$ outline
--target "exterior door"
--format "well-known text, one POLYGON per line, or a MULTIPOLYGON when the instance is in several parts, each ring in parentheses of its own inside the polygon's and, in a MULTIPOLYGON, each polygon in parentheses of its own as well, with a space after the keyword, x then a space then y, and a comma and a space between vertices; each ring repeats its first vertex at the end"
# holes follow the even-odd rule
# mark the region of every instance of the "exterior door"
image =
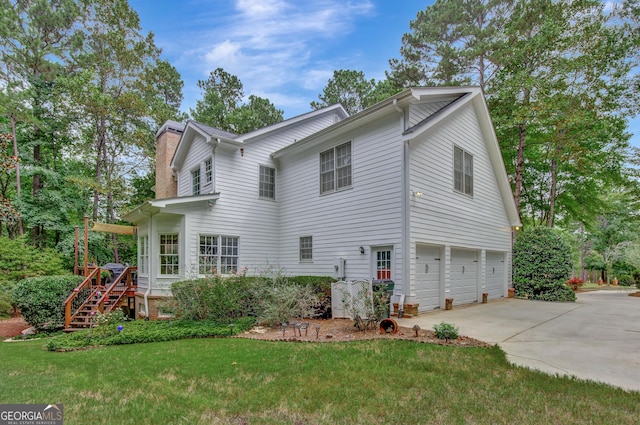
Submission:
POLYGON ((392 280, 394 275, 393 270, 393 266, 394 268, 392 253, 393 255, 393 248, 389 246, 390 247, 378 247, 373 249, 373 262, 374 260, 373 269, 373 278, 377 280, 392 280))
POLYGON ((417 245, 416 250, 415 290, 417 302, 419 303, 419 312, 429 311, 440 307, 440 248, 435 246, 431 246, 417 245))

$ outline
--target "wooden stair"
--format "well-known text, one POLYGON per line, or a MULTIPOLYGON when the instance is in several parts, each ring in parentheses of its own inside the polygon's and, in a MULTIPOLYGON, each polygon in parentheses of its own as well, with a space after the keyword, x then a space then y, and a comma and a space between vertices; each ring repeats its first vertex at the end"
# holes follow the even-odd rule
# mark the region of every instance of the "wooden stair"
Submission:
POLYGON ((128 297, 134 295, 137 282, 137 267, 125 267, 118 276, 102 277, 104 271, 109 269, 97 267, 90 269, 90 273, 86 277, 74 290, 72 294, 65 300, 65 331, 73 331, 92 327, 94 316, 99 312, 105 314, 114 310, 128 297))

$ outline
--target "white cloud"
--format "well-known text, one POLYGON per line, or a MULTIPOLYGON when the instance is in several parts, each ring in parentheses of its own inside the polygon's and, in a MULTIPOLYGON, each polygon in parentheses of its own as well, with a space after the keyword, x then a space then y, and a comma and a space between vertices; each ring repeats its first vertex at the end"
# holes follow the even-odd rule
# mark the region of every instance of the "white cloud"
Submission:
POLYGON ((208 52, 204 56, 205 61, 208 63, 223 63, 233 65, 242 60, 241 45, 238 43, 233 42, 229 40, 226 40, 216 45, 208 52))

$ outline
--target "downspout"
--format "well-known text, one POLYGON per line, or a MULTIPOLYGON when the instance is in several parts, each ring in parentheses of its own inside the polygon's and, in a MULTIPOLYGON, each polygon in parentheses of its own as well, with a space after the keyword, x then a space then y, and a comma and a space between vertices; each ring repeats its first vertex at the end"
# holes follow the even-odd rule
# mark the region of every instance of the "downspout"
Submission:
MULTIPOLYGON (((402 144, 402 170, 403 174, 402 179, 402 212, 403 216, 402 253, 402 267, 403 289, 402 301, 399 304, 399 316, 400 318, 404 308, 403 303, 408 291, 410 288, 410 210, 409 184, 410 180, 409 169, 409 140, 404 140, 402 144)), ((405 111, 397 105, 397 99, 394 98, 393 105, 400 114, 400 133, 401 139, 405 129, 405 111)))
POLYGON ((152 251, 153 243, 153 213, 149 212, 148 245, 148 275, 147 288, 143 296, 145 308, 145 320, 149 320, 150 315, 148 297, 152 289, 153 265, 152 266, 154 256, 152 251))

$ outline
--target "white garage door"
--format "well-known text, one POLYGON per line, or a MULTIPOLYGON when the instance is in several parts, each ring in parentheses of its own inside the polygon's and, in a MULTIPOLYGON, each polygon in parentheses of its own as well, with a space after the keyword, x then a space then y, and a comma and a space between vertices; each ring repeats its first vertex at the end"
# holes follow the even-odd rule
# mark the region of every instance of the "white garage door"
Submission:
POLYGON ((445 294, 445 298, 453 298, 454 305, 468 304, 478 301, 478 256, 477 251, 456 249, 451 249, 451 279, 449 292, 445 294))
POLYGON ((487 292, 489 299, 493 299, 503 297, 506 295, 505 263, 505 256, 503 252, 492 252, 488 251, 486 255, 485 282, 486 287, 484 292, 487 292))
POLYGON ((418 245, 416 249, 417 258, 416 261, 416 297, 419 304, 419 312, 429 311, 438 308, 440 304, 440 248, 433 246, 422 246, 418 245))

